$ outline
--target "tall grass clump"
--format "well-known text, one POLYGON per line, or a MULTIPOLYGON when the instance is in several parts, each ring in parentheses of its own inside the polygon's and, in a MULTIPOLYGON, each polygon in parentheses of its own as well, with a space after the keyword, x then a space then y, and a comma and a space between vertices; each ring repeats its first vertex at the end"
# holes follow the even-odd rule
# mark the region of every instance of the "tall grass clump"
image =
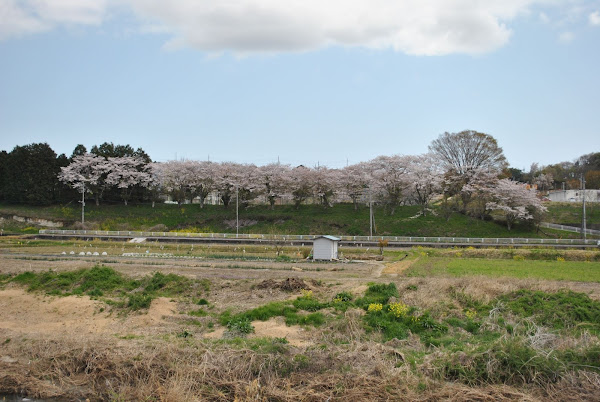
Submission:
POLYGON ((111 292, 117 289, 128 291, 132 290, 139 286, 139 282, 128 278, 111 268, 103 266, 95 266, 90 269, 82 269, 75 271, 60 272, 48 271, 40 273, 26 272, 15 276, 11 281, 26 286, 29 291, 43 291, 52 295, 61 295, 65 296, 73 294, 87 294, 93 296, 100 296, 107 292, 111 292))
POLYGON ((50 295, 62 296, 77 295, 86 295, 94 297, 106 296, 104 301, 114 306, 123 306, 132 310, 147 309, 155 297, 171 297, 181 295, 195 295, 210 288, 210 282, 206 280, 193 280, 174 274, 165 274, 158 272, 138 280, 131 279, 109 267, 103 266, 94 266, 93 268, 62 272, 48 271, 39 273, 27 272, 14 276, 11 281, 25 286, 28 291, 42 291, 50 295), (123 299, 127 301, 118 301, 123 299))
POLYGON ((500 296, 499 300, 505 303, 507 308, 515 314, 524 317, 532 317, 538 324, 548 326, 557 329, 567 329, 576 327, 585 328, 600 335, 600 302, 591 299, 587 294, 564 290, 553 293, 523 289, 500 296))
POLYGON ((365 293, 364 297, 357 299, 355 303, 359 307, 368 307, 369 304, 377 303, 384 304, 388 303, 389 299, 393 297, 399 297, 399 294, 395 284, 390 282, 389 284, 371 284, 365 293))

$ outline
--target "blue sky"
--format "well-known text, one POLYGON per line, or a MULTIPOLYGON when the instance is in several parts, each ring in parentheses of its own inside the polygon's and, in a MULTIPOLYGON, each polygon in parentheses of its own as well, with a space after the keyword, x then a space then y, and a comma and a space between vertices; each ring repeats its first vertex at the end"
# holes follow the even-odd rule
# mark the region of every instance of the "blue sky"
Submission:
POLYGON ((442 133, 473 129, 495 136, 512 166, 527 169, 533 161, 543 165, 572 159, 589 152, 600 152, 600 1, 468 0, 356 0, 321 2, 310 0, 232 0, 220 2, 185 0, 0 0, 0 150, 35 142, 48 142, 56 152, 69 154, 79 142, 89 147, 106 141, 143 148, 156 161, 181 158, 265 164, 279 160, 285 163, 339 167, 383 155, 425 153, 430 142, 442 133))

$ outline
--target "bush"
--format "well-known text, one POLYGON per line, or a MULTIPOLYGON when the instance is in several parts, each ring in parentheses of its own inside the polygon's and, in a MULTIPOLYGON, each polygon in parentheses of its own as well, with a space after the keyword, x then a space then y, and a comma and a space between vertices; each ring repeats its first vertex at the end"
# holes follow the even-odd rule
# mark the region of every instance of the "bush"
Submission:
POLYGON ((153 297, 147 294, 139 293, 137 294, 133 294, 128 296, 128 301, 127 305, 131 310, 135 310, 146 309, 150 307, 153 297))
POLYGON ((254 328, 251 323, 249 319, 244 317, 235 317, 227 323, 227 327, 230 332, 237 334, 241 334, 246 335, 254 332, 254 328))

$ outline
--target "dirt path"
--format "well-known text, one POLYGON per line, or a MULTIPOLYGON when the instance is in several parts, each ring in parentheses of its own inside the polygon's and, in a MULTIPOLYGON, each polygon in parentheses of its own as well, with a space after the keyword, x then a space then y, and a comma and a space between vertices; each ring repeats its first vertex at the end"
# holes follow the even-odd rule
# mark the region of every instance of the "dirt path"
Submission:
POLYGON ((382 270, 381 274, 395 276, 401 275, 405 271, 411 266, 419 260, 419 258, 412 260, 404 260, 391 263, 387 264, 383 270, 382 270))

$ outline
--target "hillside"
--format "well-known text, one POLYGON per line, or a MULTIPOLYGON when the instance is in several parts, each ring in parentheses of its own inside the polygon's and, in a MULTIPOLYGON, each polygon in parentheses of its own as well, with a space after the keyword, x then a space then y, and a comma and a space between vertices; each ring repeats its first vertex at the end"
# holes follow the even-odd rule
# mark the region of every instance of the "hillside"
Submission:
MULTIPOLYGON (((195 204, 181 206, 161 204, 153 208, 148 205, 88 205, 86 209, 86 221, 88 229, 115 230, 177 231, 231 233, 236 231, 235 207, 227 209, 222 206, 207 206, 203 208, 195 204)), ((240 233, 316 234, 369 235, 369 211, 364 205, 356 212, 351 204, 339 204, 330 208, 314 205, 304 205, 297 209, 292 206, 276 206, 274 211, 265 206, 252 206, 239 211, 240 233)), ((544 229, 543 233, 537 232, 532 225, 521 224, 508 231, 503 222, 485 221, 455 213, 447 220, 439 214, 436 207, 426 216, 420 216, 418 206, 405 206, 397 209, 395 215, 390 215, 382 208, 375 208, 376 235, 476 237, 572 237, 578 235, 544 229)), ((38 207, 1 204, 0 215, 6 218, 14 215, 31 218, 39 218, 63 223, 65 228, 79 228, 80 210, 77 206, 60 206, 38 207)), ((577 206, 551 205, 546 221, 564 223, 577 219, 577 206)), ((35 233, 40 228, 30 223, 21 223, 5 219, 2 223, 5 232, 35 233)), ((599 221, 598 216, 600 211, 596 208, 588 212, 588 221, 592 224, 599 221)))

